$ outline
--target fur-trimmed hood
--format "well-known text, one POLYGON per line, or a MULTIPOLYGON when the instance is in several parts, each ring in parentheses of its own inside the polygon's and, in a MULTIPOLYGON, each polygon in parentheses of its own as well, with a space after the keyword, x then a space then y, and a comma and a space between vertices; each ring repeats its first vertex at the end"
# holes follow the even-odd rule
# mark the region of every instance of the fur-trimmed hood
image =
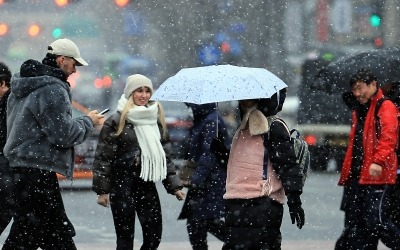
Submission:
POLYGON ((249 109, 248 110, 244 115, 240 126, 239 129, 243 129, 247 126, 249 126, 249 131, 252 136, 256 135, 260 135, 268 132, 269 131, 269 127, 268 120, 261 111, 257 109, 257 105, 255 105, 249 109))

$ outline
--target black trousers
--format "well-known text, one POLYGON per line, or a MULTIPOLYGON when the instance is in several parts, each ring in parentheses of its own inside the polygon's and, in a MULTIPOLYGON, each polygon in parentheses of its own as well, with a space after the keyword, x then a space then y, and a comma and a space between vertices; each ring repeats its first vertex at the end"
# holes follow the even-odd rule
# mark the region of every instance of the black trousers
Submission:
POLYGON ((394 191, 396 190, 395 185, 359 185, 357 181, 353 180, 349 185, 344 187, 344 194, 342 208, 345 212, 345 227, 335 246, 335 250, 376 250, 379 239, 388 247, 392 249, 400 249, 400 228, 396 225, 392 219, 392 212, 391 210, 394 191))
POLYGON ((280 228, 282 223, 283 213, 283 205, 267 197, 258 198, 245 200, 244 199, 226 200, 226 211, 225 222, 227 229, 227 234, 225 243, 222 249, 227 250, 280 250, 282 238, 280 228))
POLYGON ((13 168, 16 204, 14 221, 11 227, 10 233, 3 246, 2 250, 31 250, 40 248, 44 250, 76 250, 72 237, 76 235, 74 229, 66 214, 56 174, 57 173, 33 168, 23 168, 13 168))
POLYGON ((6 227, 7 227, 13 216, 14 210, 14 206, 13 181, 13 175, 7 161, 4 156, 0 156, 0 213, 0 236, 6 227))
POLYGON ((192 217, 194 216, 189 216, 187 220, 187 229, 189 237, 190 242, 193 250, 208 250, 207 236, 208 231, 221 241, 225 242, 226 230, 224 221, 220 219, 199 219, 192 217))
POLYGON ((133 249, 134 234, 135 228, 135 214, 136 212, 142 229, 143 237, 143 243, 141 247, 142 250, 148 250, 157 249, 160 243, 162 234, 162 219, 160 202, 157 190, 154 182, 146 182, 137 177, 122 171, 123 173, 119 173, 114 181, 110 195, 110 201, 117 238, 117 250, 126 250, 133 249))

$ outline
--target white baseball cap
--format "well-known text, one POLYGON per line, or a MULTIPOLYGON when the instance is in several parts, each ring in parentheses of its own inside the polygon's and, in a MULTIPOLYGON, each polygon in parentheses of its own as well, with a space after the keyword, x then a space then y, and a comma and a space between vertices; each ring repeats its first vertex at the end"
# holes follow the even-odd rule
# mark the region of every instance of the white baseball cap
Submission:
POLYGON ((48 53, 70 57, 74 59, 77 63, 76 66, 88 66, 88 63, 80 56, 80 52, 76 44, 70 40, 65 38, 61 39, 59 39, 50 44, 48 48, 48 53))

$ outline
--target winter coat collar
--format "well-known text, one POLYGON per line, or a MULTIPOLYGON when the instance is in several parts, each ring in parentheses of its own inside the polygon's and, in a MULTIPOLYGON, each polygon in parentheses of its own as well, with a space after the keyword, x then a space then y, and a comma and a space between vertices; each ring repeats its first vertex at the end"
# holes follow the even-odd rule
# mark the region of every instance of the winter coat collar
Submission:
POLYGON ((257 109, 257 105, 252 106, 254 107, 249 108, 249 109, 246 113, 243 118, 240 127, 238 128, 242 130, 244 129, 248 126, 249 131, 252 136, 256 135, 260 135, 268 132, 269 128, 268 119, 264 116, 262 112, 257 109))
POLYGON ((47 85, 58 84, 60 85, 70 93, 70 88, 68 83, 63 73, 59 68, 55 68, 41 63, 35 60, 28 60, 22 64, 21 68, 21 72, 14 75, 11 82, 12 92, 16 97, 21 98, 28 95, 32 92, 47 85))
POLYGON ((25 61, 21 66, 20 73, 21 77, 28 77, 45 76, 43 75, 51 76, 55 77, 63 81, 67 81, 67 78, 61 69, 44 64, 43 64, 38 61, 32 59, 25 61))

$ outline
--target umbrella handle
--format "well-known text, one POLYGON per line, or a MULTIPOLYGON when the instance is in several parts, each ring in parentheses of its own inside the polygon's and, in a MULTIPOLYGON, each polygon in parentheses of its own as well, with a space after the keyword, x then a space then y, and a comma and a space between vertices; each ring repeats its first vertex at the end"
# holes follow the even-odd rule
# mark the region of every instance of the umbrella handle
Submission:
POLYGON ((218 139, 218 119, 219 121, 218 117, 219 113, 218 115, 218 102, 216 102, 216 110, 217 114, 216 129, 216 136, 218 139))

